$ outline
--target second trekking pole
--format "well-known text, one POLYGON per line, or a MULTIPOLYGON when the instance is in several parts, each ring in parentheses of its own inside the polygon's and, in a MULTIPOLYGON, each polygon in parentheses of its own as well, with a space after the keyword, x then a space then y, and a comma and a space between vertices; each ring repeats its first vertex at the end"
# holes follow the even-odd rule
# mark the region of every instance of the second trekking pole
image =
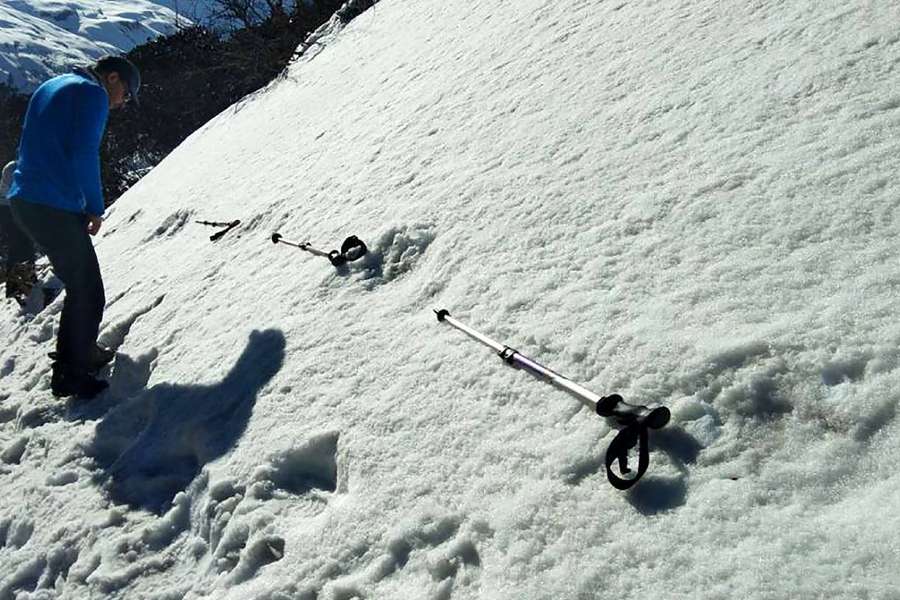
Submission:
POLYGON ((318 249, 314 247, 308 242, 297 242, 284 239, 282 235, 276 232, 272 234, 271 241, 275 244, 283 244, 295 247, 317 256, 323 257, 329 260, 333 266, 338 267, 361 258, 368 250, 364 242, 355 236, 350 236, 344 240, 341 246, 341 251, 333 250, 329 252, 318 249))

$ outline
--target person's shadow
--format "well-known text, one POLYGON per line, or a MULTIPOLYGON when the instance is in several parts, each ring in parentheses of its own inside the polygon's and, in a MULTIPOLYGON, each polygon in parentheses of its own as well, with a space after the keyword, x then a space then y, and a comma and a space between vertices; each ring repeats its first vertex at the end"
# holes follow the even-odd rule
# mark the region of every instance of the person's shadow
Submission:
POLYGON ((252 332, 247 346, 227 376, 218 384, 187 386, 167 383, 154 386, 112 409, 98 425, 87 452, 101 469, 113 501, 160 513, 165 512, 176 493, 184 490, 207 463, 220 457, 233 448, 242 435, 248 423, 259 392, 282 367, 285 354, 285 338, 281 331, 271 330, 252 332))

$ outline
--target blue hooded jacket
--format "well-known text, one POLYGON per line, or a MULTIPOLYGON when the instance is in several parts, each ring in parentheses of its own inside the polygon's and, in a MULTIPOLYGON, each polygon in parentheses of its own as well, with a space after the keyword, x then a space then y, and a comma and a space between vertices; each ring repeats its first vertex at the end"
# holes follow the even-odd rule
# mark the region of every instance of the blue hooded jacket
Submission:
POLYGON ((47 80, 35 91, 30 100, 16 160, 17 165, 7 198, 46 205, 69 212, 102 216, 105 208, 100 176, 100 147, 109 112, 109 99, 106 91, 86 70, 60 76, 47 80))

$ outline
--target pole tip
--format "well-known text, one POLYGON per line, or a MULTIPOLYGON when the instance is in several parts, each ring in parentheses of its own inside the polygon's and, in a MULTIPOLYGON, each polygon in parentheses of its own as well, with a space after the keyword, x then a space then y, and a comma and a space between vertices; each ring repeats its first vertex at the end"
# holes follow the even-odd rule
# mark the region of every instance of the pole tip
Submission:
POLYGON ((446 317, 450 316, 450 312, 445 309, 433 309, 433 310, 436 315, 439 322, 443 322, 444 321, 446 317))
POLYGON ((273 233, 271 237, 271 241, 275 244, 277 244, 280 240, 282 236, 279 233, 275 232, 277 233, 273 233))

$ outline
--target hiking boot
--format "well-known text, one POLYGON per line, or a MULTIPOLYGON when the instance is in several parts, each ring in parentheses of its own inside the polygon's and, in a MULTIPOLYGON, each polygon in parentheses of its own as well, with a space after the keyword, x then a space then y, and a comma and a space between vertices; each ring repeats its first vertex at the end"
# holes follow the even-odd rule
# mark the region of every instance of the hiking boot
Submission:
POLYGON ((58 362, 54 362, 51 383, 51 391, 55 397, 74 396, 84 399, 93 399, 109 387, 108 382, 98 379, 87 372, 58 362))
POLYGON ((111 362, 116 357, 116 351, 98 344, 94 346, 94 351, 91 358, 91 367, 99 371, 102 368, 111 362))
MULTIPOLYGON (((116 351, 97 344, 94 348, 90 361, 89 368, 89 373, 97 373, 114 359, 116 355, 116 351)), ((49 358, 55 361, 59 359, 58 353, 54 351, 48 353, 49 358)))

